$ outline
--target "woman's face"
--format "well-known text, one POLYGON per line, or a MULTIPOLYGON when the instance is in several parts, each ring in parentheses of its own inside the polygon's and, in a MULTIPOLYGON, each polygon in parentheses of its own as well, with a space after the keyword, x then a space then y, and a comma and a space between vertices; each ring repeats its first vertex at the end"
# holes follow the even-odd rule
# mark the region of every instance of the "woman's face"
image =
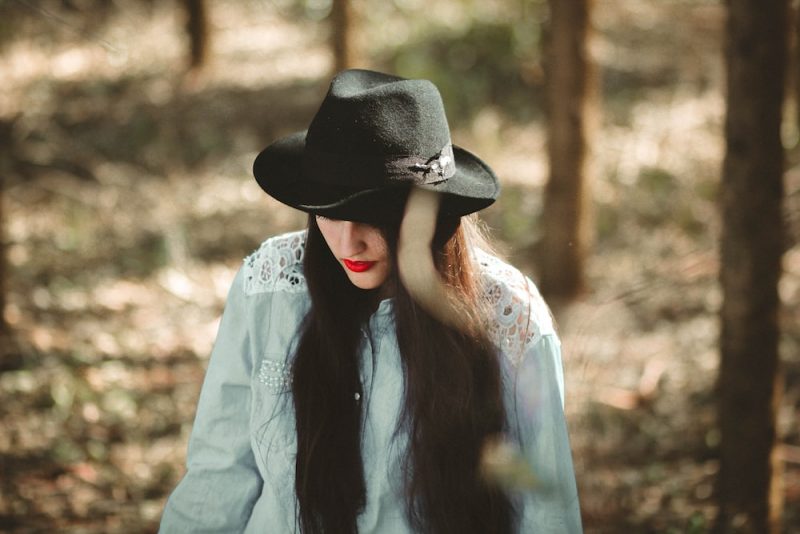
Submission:
POLYGON ((367 290, 381 287, 388 277, 391 271, 391 263, 388 247, 379 229, 368 224, 327 218, 320 216, 316 216, 316 222, 328 246, 352 283, 358 288, 367 290))

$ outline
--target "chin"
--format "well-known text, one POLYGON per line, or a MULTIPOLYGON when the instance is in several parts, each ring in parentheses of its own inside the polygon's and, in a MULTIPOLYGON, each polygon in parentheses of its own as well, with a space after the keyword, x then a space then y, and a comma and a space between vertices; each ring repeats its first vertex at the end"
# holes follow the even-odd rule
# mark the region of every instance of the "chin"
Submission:
POLYGON ((358 288, 364 290, 372 290, 380 288, 388 277, 388 273, 377 270, 378 271, 363 273, 364 274, 346 272, 351 283, 358 288))
POLYGON ((350 278, 351 283, 360 289, 365 290, 369 290, 376 289, 382 285, 378 281, 370 280, 355 280, 352 278, 350 278))

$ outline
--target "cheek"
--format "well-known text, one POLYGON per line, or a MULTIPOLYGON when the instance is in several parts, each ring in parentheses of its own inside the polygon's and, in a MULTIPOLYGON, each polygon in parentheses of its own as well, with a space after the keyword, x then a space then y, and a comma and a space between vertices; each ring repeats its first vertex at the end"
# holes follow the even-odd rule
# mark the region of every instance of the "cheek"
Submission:
POLYGON ((370 236, 369 244, 374 253, 383 259, 388 259, 389 255, 388 245, 381 234, 377 233, 374 235, 370 236))
POLYGON ((322 221, 318 220, 317 225, 321 234, 329 249, 333 250, 331 244, 336 242, 335 235, 335 227, 322 221))

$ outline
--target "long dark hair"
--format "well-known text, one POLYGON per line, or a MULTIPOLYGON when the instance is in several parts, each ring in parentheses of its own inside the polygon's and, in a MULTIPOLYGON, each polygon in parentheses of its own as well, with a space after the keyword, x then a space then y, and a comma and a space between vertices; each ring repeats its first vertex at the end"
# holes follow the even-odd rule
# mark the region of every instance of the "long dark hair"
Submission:
MULTIPOLYGON (((486 332, 479 282, 472 267, 466 234, 471 223, 450 220, 439 223, 433 245, 435 264, 465 319, 466 328, 458 330, 440 322, 416 304, 393 271, 386 283, 392 292, 397 339, 405 376, 405 398, 398 430, 408 435, 404 488, 408 521, 416 531, 434 533, 506 533, 512 530, 512 508, 508 497, 499 489, 486 483, 479 473, 481 450, 488 439, 504 430, 505 420, 499 360, 486 332)), ((359 352, 360 329, 378 302, 378 290, 364 291, 353 286, 330 251, 312 214, 309 219, 304 265, 312 305, 302 325, 292 368, 292 391, 296 417, 297 449, 295 489, 299 507, 300 530, 305 534, 357 533, 357 517, 367 501, 361 450, 361 392, 359 352)), ((398 227, 380 227, 396 265, 398 227)))

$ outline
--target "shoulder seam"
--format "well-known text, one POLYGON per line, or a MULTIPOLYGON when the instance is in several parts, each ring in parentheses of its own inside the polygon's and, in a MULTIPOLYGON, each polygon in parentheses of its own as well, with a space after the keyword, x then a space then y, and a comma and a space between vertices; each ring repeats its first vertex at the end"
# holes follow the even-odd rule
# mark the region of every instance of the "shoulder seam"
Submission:
POLYGON ((496 257, 490 255, 480 250, 476 250, 475 259, 479 265, 480 278, 484 286, 484 295, 494 314, 494 319, 491 324, 490 335, 496 345, 513 366, 523 357, 525 350, 540 338, 555 332, 546 305, 534 283, 518 269, 496 257))

